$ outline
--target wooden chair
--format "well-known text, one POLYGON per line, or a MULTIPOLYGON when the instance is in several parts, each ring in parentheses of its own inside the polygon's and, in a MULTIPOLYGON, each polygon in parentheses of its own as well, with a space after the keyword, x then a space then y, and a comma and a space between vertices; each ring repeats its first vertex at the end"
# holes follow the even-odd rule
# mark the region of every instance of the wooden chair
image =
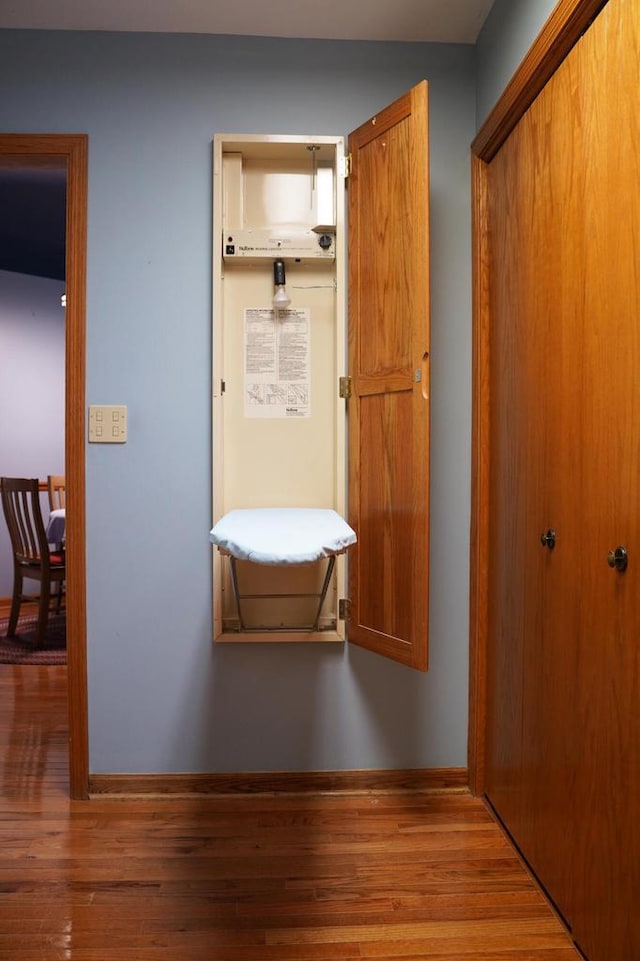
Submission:
POLYGON ((43 646, 47 624, 51 595, 51 584, 58 583, 61 598, 62 583, 65 579, 65 554, 50 551, 40 506, 39 479, 9 478, 3 476, 0 480, 0 497, 9 532, 14 558, 14 583, 11 609, 7 633, 8 638, 15 635, 20 609, 22 602, 33 598, 23 593, 23 580, 28 579, 40 581, 39 609, 36 631, 36 646, 43 646))
POLYGON ((47 485, 49 500, 49 504, 50 510, 62 509, 66 507, 66 494, 65 475, 48 475, 47 480, 47 485))

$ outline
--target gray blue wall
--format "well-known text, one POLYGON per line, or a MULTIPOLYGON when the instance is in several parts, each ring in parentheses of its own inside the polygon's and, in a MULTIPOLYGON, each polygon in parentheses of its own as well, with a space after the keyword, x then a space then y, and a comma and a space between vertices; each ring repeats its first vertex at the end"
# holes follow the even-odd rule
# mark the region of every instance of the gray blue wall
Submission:
POLYGON ((500 96, 559 0, 495 0, 477 42, 477 112, 478 128, 482 124, 500 96))
POLYGON ((4 31, 0 36, 0 130, 86 132, 89 136, 87 339, 87 403, 124 403, 129 407, 129 443, 120 447, 87 446, 87 553, 90 768, 93 772, 250 771, 460 765, 466 764, 470 390, 470 223, 468 147, 475 124, 474 53, 466 46, 268 40, 206 36, 4 31), (431 81, 433 284, 433 549, 431 670, 426 677, 357 649, 330 645, 212 645, 209 529, 211 521, 210 364, 211 334, 211 143, 214 132, 346 133, 424 76, 431 81))
POLYGON ((467 732, 471 322, 469 145, 476 127, 475 49, 467 46, 271 40, 209 36, 0 31, 0 130, 9 131, 87 132, 90 139, 87 316, 87 403, 125 403, 129 409, 129 443, 117 447, 87 446, 87 553, 90 768, 92 772, 148 772, 361 769, 465 765, 467 732), (211 143, 214 132, 344 134, 425 76, 431 85, 432 373, 432 475, 431 670, 424 676, 355 648, 330 645, 212 645, 209 530, 211 518, 210 390, 211 386, 211 143))

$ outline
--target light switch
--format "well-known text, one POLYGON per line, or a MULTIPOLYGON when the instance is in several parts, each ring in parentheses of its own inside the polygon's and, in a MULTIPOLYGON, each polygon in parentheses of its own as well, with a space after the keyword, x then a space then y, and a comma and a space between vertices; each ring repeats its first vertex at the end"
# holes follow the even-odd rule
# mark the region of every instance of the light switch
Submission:
POLYGON ((98 443, 124 443, 127 439, 127 407, 123 405, 90 405, 89 410, 89 442, 98 443))

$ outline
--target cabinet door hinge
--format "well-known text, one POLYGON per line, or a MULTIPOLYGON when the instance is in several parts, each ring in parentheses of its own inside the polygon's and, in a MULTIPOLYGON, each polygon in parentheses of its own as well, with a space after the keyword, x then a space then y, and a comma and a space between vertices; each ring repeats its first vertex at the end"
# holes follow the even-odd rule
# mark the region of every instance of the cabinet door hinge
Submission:
POLYGON ((339 397, 345 399, 349 399, 352 395, 352 378, 349 376, 343 376, 339 378, 339 397))
POLYGON ((339 616, 338 614, 340 620, 348 620, 351 615, 351 603, 350 599, 346 598, 339 599, 339 616))
POLYGON ((341 158, 341 174, 344 179, 347 179, 350 175, 352 171, 352 154, 350 153, 341 158))
POLYGON ((226 383, 224 379, 221 379, 220 386, 220 394, 224 394, 226 390, 226 383))

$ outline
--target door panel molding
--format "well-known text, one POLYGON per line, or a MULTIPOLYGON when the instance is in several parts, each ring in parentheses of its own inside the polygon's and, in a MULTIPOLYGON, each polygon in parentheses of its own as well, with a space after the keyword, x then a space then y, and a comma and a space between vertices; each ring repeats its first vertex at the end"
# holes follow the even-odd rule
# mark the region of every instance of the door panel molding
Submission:
POLYGON ((0 134, 0 164, 18 164, 22 166, 41 166, 52 163, 67 168, 66 231, 66 289, 67 303, 65 321, 65 466, 69 514, 66 530, 67 556, 67 630, 69 753, 69 788, 72 799, 88 798, 88 737, 86 631, 85 475, 84 438, 86 326, 85 313, 88 162, 88 137, 83 134, 0 134))
POLYGON ((608 0, 560 0, 545 24, 497 103, 472 142, 472 154, 489 163, 523 115, 572 48, 600 11, 606 4, 608 0))

